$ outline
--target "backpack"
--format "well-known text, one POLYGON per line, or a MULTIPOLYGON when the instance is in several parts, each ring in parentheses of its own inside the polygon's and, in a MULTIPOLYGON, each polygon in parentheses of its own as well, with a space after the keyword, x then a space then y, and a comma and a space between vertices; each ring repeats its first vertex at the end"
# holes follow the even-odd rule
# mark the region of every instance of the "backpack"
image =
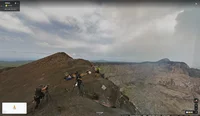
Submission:
POLYGON ((41 88, 36 88, 35 92, 35 96, 38 97, 40 97, 42 92, 41 88))
POLYGON ((81 78, 80 74, 76 74, 76 80, 79 80, 81 78))

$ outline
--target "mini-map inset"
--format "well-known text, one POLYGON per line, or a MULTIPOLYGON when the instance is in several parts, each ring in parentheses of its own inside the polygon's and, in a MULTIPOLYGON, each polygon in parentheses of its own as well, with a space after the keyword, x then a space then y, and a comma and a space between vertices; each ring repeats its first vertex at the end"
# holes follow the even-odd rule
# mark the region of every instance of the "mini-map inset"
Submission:
POLYGON ((0 1, 0 11, 20 11, 20 1, 0 1))
POLYGON ((194 110, 187 110, 186 109, 185 114, 198 114, 198 105, 199 99, 198 98, 194 98, 194 110))

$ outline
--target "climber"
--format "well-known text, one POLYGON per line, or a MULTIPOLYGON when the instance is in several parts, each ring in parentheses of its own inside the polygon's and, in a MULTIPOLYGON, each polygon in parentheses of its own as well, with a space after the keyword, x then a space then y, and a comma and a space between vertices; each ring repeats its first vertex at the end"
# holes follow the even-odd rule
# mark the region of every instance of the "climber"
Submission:
POLYGON ((95 68, 95 73, 100 73, 100 70, 102 70, 98 67, 95 68))
POLYGON ((101 73, 100 72, 101 68, 100 70, 100 67, 96 67, 95 70, 95 74, 96 72, 95 77, 101 76, 99 77, 105 78, 105 75, 101 73))
POLYGON ((75 73, 76 77, 76 82, 75 86, 77 86, 79 90, 79 94, 82 95, 83 93, 81 86, 83 86, 82 77, 78 72, 78 71, 75 73))
POLYGON ((44 98, 45 95, 44 92, 47 91, 48 87, 48 84, 47 86, 36 88, 34 97, 34 101, 36 104, 35 109, 37 109, 39 104, 40 104, 40 100, 44 98))

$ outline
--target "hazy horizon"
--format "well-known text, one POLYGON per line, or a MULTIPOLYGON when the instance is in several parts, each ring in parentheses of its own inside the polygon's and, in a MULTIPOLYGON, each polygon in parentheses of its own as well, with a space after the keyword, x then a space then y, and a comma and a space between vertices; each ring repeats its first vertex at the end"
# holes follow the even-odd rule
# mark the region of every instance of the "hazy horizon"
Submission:
MULTIPOLYGON (((41 58, 37 59, 0 59, 0 62, 19 62, 32 61, 36 61, 40 59, 43 59, 41 58)), ((124 61, 116 60, 112 60, 98 59, 96 60, 84 59, 87 60, 95 62, 104 62, 102 61, 109 62, 127 62, 128 64, 129 61, 124 61)), ((130 61, 131 64, 132 63, 137 63, 148 62, 156 62, 163 59, 167 59, 166 58, 162 58, 162 59, 155 60, 151 60, 151 61, 150 60, 142 61, 136 62, 138 61, 130 61)), ((185 62, 183 61, 176 61, 168 59, 171 61, 178 62, 185 62)), ((52 53, 51 55, 53 55, 52 53)), ((45 57, 47 57, 46 55, 45 57)), ((75 57, 74 59, 76 59, 75 57)))
POLYGON ((173 4, 133 4, 94 4, 96 3, 70 4, 65 3, 59 4, 49 4, 37 2, 34 4, 25 4, 22 0, 21 5, 20 12, 0 12, 1 15, 0 20, 0 60, 36 60, 58 52, 64 52, 75 58, 81 58, 89 60, 99 60, 116 61, 133 62, 156 61, 164 58, 168 58, 172 61, 179 61, 187 63, 191 67, 200 67, 200 54, 198 54, 200 42, 198 38, 200 34, 200 24, 198 23, 200 19, 200 6, 195 4, 192 6, 173 4))

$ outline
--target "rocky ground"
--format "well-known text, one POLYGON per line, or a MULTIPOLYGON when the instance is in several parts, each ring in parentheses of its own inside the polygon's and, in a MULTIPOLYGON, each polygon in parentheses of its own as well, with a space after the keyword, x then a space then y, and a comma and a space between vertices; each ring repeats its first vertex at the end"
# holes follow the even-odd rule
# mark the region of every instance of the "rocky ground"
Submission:
POLYGON ((157 62, 132 63, 95 63, 101 67, 101 72, 104 73, 106 77, 120 87, 120 90, 130 98, 130 100, 142 114, 184 114, 184 110, 193 110, 194 108, 193 99, 196 97, 200 99, 200 70, 191 68, 183 62, 173 62, 168 59, 163 59, 157 62))
POLYGON ((72 91, 75 80, 65 81, 63 78, 65 72, 73 73, 79 70, 79 73, 83 73, 88 70, 92 70, 90 62, 82 59, 74 59, 64 53, 58 53, 27 64, 16 68, 12 68, 1 71, 0 76, 0 102, 6 102, 10 101, 27 102, 28 104, 28 116, 92 116, 99 115, 100 112, 102 116, 119 116, 124 113, 133 114, 139 113, 135 106, 131 103, 127 97, 121 93, 119 88, 115 84, 108 80, 104 79, 99 76, 95 76, 93 72, 91 75, 87 75, 83 77, 84 87, 84 95, 83 97, 77 94, 78 92, 77 87, 72 91), (42 84, 49 84, 50 86, 49 91, 52 99, 48 101, 43 101, 38 109, 34 111, 31 109, 35 106, 31 102, 33 98, 35 88, 42 84), (102 89, 102 85, 106 87, 106 89, 102 89))
POLYGON ((122 114, 184 114, 184 110, 193 110, 194 106, 193 101, 194 98, 200 98, 200 70, 198 69, 190 68, 185 62, 176 62, 165 59, 155 62, 131 63, 94 63, 102 68, 101 73, 104 73, 107 79, 103 79, 100 75, 95 76, 93 71, 92 75, 87 75, 83 77, 84 87, 84 96, 82 97, 76 93, 78 93, 77 87, 73 92, 72 90, 75 80, 67 81, 63 79, 65 72, 73 73, 77 71, 84 73, 88 70, 92 70, 91 62, 81 59, 74 59, 64 53, 58 53, 16 68, 8 68, 0 70, 0 101, 20 101, 28 103, 28 116, 79 116, 93 116, 97 115, 108 116, 116 116, 122 114), (50 94, 52 98, 49 102, 42 101, 40 108, 33 112, 32 109, 34 104, 31 103, 34 93, 34 89, 41 84, 50 84, 50 94), (106 90, 102 90, 102 86, 106 86, 106 90))

